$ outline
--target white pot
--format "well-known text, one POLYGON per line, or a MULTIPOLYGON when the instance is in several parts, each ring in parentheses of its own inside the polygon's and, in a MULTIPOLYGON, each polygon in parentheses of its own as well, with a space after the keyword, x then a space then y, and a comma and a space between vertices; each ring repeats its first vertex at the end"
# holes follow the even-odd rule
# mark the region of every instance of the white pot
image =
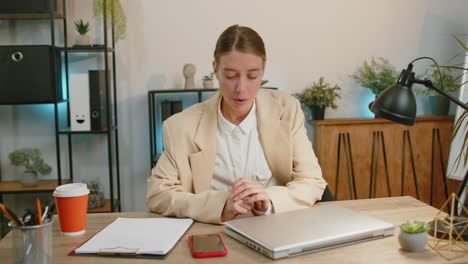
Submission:
POLYGON ((34 186, 38 185, 39 181, 38 175, 33 173, 28 172, 24 172, 26 173, 23 173, 23 178, 21 179, 21 183, 25 186, 27 187, 34 186))
POLYGON ((203 80, 203 87, 206 89, 212 89, 214 86, 214 81, 212 80, 203 80))
POLYGON ((402 250, 410 252, 419 252, 423 251, 426 245, 427 241, 427 232, 415 233, 408 233, 400 231, 399 237, 399 242, 402 249, 402 250))
POLYGON ((75 40, 75 45, 86 46, 87 46, 91 45, 90 36, 86 35, 76 35, 75 40))

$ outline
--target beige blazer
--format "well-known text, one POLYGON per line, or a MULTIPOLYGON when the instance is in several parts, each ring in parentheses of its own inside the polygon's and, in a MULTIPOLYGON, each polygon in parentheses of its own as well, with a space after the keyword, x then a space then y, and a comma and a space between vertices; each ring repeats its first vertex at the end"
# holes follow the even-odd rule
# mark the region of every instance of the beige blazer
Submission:
MULTIPOLYGON (((212 223, 221 223, 220 218, 228 193, 221 191, 210 190, 211 182, 217 150, 216 136, 217 132, 217 107, 222 95, 218 92, 205 102, 195 105, 178 114, 172 116, 163 123, 163 140, 165 149, 147 181, 148 185, 147 190, 146 203, 149 209, 166 216, 187 217, 201 222, 212 223)), ((260 89, 256 98, 257 124, 260 140, 272 175, 284 186, 274 186, 266 189, 271 199, 275 213, 295 210, 312 206, 316 201, 320 199, 327 184, 322 177, 321 171, 304 127, 304 115, 298 100, 287 94, 277 91, 260 89)))

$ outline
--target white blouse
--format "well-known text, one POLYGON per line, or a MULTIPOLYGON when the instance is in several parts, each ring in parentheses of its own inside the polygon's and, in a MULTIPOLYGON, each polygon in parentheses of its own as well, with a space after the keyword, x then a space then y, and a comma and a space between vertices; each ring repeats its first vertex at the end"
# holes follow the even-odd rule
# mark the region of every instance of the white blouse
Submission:
POLYGON ((256 106, 255 102, 246 118, 237 126, 226 120, 221 111, 221 99, 218 108, 217 154, 216 155, 215 166, 211 183, 211 189, 229 192, 233 184, 242 177, 254 181, 261 183, 265 188, 280 185, 278 181, 273 177, 265 157, 258 133, 256 114, 256 106))

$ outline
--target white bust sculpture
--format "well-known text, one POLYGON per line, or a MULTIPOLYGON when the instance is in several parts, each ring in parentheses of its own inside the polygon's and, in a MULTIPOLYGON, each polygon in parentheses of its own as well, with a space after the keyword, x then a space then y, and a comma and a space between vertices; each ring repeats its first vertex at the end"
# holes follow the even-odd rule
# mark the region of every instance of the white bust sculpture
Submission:
POLYGON ((194 77, 196 70, 196 66, 193 64, 185 64, 183 69, 183 73, 185 78, 185 82, 184 89, 195 89, 195 84, 194 77))

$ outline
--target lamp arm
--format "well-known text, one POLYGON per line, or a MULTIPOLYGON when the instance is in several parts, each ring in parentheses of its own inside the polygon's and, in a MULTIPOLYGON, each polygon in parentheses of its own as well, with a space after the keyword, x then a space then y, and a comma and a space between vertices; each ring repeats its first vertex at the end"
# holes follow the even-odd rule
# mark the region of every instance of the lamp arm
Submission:
POLYGON ((424 80, 415 79, 411 82, 421 84, 429 88, 434 90, 443 95, 447 97, 453 102, 457 104, 466 110, 468 110, 468 106, 459 100, 441 89, 434 86, 431 81, 426 79, 424 80))

